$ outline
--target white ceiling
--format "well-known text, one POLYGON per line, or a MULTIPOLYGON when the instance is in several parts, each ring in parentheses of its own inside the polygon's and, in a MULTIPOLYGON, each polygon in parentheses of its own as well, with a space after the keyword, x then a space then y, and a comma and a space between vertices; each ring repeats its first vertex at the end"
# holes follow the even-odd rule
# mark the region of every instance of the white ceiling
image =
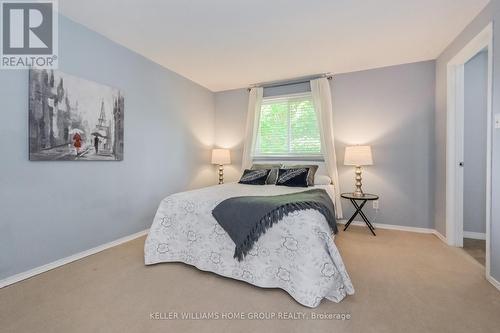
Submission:
POLYGON ((245 87, 251 84, 327 72, 339 73, 426 60, 435 59, 460 32, 487 4, 487 0, 225 0, 59 0, 59 9, 66 16, 172 70, 214 91, 245 87))

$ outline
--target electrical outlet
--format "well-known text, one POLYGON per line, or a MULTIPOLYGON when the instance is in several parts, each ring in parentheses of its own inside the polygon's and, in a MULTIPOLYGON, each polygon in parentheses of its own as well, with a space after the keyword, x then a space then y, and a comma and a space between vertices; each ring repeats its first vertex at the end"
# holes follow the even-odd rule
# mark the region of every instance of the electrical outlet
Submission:
POLYGON ((373 209, 378 210, 379 210, 379 202, 378 200, 374 200, 373 203, 373 209))

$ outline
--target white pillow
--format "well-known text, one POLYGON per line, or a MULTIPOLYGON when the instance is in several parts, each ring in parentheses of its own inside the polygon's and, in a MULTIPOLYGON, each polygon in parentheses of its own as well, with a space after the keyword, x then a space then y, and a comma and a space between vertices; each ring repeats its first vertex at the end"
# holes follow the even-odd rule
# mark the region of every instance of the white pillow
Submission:
POLYGON ((314 180, 314 185, 330 185, 332 182, 330 177, 326 175, 321 175, 316 174, 314 180))

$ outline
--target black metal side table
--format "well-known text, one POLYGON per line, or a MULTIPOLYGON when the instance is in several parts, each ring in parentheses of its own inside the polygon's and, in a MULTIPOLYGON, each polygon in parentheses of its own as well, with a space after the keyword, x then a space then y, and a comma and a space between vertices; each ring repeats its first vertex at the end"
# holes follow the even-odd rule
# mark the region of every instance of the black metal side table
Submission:
POLYGON ((354 214, 350 217, 344 228, 344 232, 348 228, 356 216, 359 214, 370 230, 373 235, 376 236, 375 232, 375 228, 370 222, 366 216, 363 212, 362 209, 366 203, 366 202, 371 201, 378 200, 380 196, 372 194, 363 194, 362 196, 356 195, 352 193, 342 193, 341 196, 342 198, 349 199, 355 208, 356 210, 354 214), (358 204, 358 201, 361 201, 361 204, 358 204))

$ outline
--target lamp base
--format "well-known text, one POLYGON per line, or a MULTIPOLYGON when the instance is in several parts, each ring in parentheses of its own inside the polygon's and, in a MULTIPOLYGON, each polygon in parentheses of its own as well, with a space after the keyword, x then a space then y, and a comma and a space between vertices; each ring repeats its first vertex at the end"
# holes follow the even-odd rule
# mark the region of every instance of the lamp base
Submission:
POLYGON ((362 190, 362 171, 360 166, 356 166, 355 171, 355 178, 356 182, 355 183, 356 188, 354 193, 352 194, 355 196, 357 196, 362 197, 364 194, 362 190))
POLYGON ((223 184, 224 183, 223 176, 223 165, 219 165, 219 184, 223 184))

